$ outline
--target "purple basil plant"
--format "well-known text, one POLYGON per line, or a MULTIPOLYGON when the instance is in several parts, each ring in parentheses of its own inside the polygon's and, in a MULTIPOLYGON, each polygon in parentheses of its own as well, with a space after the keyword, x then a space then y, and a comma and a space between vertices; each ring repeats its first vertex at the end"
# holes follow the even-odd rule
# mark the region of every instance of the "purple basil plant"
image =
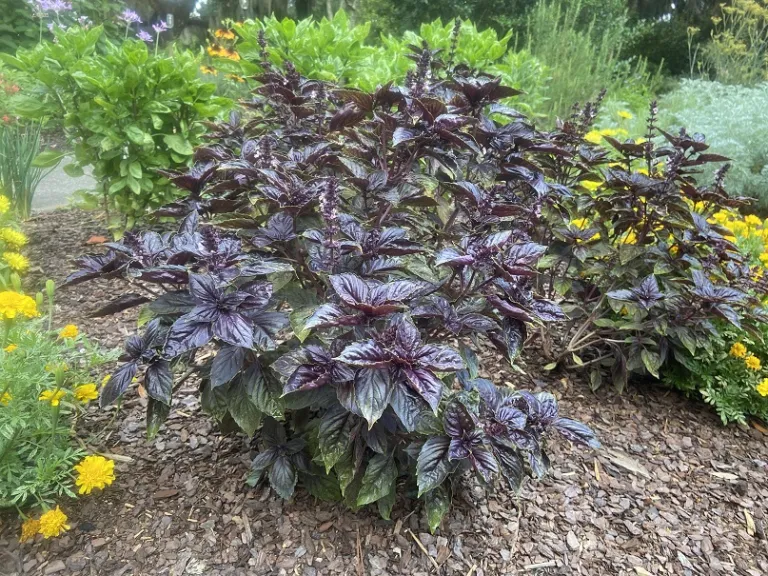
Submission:
POLYGON ((551 431, 581 445, 598 448, 597 436, 585 425, 560 416, 555 397, 547 392, 531 393, 497 385, 488 378, 519 356, 529 328, 566 318, 558 306, 535 292, 536 264, 545 249, 531 241, 530 231, 553 192, 534 162, 537 154, 552 154, 552 147, 520 114, 497 101, 518 92, 502 86, 497 79, 458 68, 445 72, 433 50, 418 52, 419 66, 407 86, 385 85, 371 94, 302 78, 289 63, 283 72, 269 67, 254 79, 260 84, 242 114, 234 111, 228 121, 209 125, 209 144, 198 149, 191 170, 164 174, 188 195, 156 213, 182 219, 177 231, 130 233, 105 253, 83 256, 68 285, 99 278, 126 278, 137 291, 123 294, 94 314, 103 315, 142 305, 149 323, 126 344, 123 362, 105 388, 100 401, 105 406, 130 390, 137 376, 149 395, 148 429, 154 435, 173 406, 174 371, 184 367, 199 374, 202 406, 223 424, 235 424, 251 438, 256 454, 248 480, 253 485, 266 478, 277 493, 290 499, 298 484, 316 497, 343 501, 353 508, 374 503, 388 519, 399 489, 424 501, 433 530, 448 510, 453 483, 464 473, 489 486, 501 478, 518 490, 528 472, 541 477, 549 467, 544 441, 551 431), (491 361, 482 368, 480 352, 491 361))

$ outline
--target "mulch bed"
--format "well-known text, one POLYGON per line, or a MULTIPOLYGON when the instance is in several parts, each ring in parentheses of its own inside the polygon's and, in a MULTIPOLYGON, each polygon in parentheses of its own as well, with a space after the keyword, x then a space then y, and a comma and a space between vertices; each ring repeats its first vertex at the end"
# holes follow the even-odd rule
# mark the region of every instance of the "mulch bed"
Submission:
MULTIPOLYGON (((550 449, 554 470, 545 480, 528 482, 518 497, 503 488, 491 494, 469 481, 456 496, 454 508, 435 535, 429 534, 420 508, 401 498, 388 522, 367 508, 355 514, 340 506, 318 502, 300 491, 292 502, 284 502, 265 485, 253 490, 242 483, 247 472, 248 446, 242 438, 221 436, 212 421, 201 412, 191 382, 175 398, 171 417, 152 444, 144 440, 143 400, 132 395, 125 403, 120 419, 95 408, 81 437, 95 449, 121 455, 115 484, 103 493, 61 503, 73 528, 62 538, 19 545, 19 522, 13 515, 0 517, 0 574, 176 575, 189 574, 223 575, 430 574, 463 575, 532 574, 562 575, 733 574, 756 576, 768 574, 768 443, 768 437, 754 428, 723 426, 709 408, 669 391, 649 386, 632 388, 622 396, 592 393, 582 382, 561 376, 534 378, 536 385, 561 397, 561 412, 589 423, 599 434, 605 448, 594 453, 555 440, 550 449)), ((94 234, 106 235, 95 214, 76 211, 62 211, 39 216, 26 227, 32 239, 29 255, 41 268, 38 278, 52 277, 59 283, 72 268, 71 258, 88 249, 85 242, 94 234)), ((76 322, 91 338, 107 346, 119 345, 135 324, 135 315, 126 312, 117 318, 87 319, 87 315, 110 297, 110 282, 98 281, 58 293, 58 324, 76 322)), ((530 380, 504 372, 504 381, 529 387, 530 380)))

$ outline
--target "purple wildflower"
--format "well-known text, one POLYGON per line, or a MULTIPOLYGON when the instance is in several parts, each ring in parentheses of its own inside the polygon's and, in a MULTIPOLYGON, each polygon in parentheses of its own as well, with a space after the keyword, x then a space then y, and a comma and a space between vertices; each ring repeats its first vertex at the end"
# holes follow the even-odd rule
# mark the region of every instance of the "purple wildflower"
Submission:
POLYGON ((72 10, 72 6, 71 2, 67 2, 64 0, 52 0, 48 4, 49 6, 49 10, 51 10, 57 14, 63 12, 72 10))
POLYGON ((160 20, 157 24, 153 24, 152 27, 154 30, 156 34, 161 34, 160 33, 168 30, 168 28, 166 22, 162 20, 160 20))
POLYGON ((128 24, 133 23, 143 23, 139 16, 135 11, 129 9, 125 9, 117 18, 128 24))
POLYGON ((153 42, 153 38, 152 37, 149 33, 144 30, 140 30, 136 35, 139 39, 148 43, 152 43, 153 42))

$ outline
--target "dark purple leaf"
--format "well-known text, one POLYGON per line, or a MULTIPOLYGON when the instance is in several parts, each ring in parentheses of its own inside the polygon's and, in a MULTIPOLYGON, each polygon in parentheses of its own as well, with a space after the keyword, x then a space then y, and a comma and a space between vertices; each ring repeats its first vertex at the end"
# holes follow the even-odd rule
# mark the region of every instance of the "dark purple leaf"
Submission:
POLYGON ((437 408, 442 397, 443 383, 430 371, 420 368, 403 368, 402 371, 406 378, 406 382, 409 387, 416 392, 425 400, 435 414, 437 414, 437 408))
POLYGON ((499 472, 499 465, 491 450, 486 445, 482 445, 473 448, 472 453, 472 459, 475 470, 486 484, 490 484, 499 472))
POLYGON ((428 439, 421 448, 417 460, 416 471, 418 490, 420 496, 434 489, 443 483, 453 468, 449 460, 450 437, 442 436, 437 436, 428 439))
POLYGON ((474 418, 463 404, 457 401, 453 401, 448 404, 443 415, 443 425, 446 433, 453 438, 460 438, 476 429, 476 423, 474 418))
POLYGON ((448 372, 460 370, 464 368, 464 363, 458 352, 446 346, 431 345, 427 345, 420 348, 417 362, 419 367, 440 372, 448 372))
POLYGON ((565 321, 567 318, 560 307, 556 304, 548 300, 540 299, 535 299, 531 304, 531 310, 539 319, 545 322, 552 322, 565 321))
POLYGON ((274 461, 271 467, 269 475, 269 481, 270 485, 278 495, 285 499, 290 499, 293 494, 297 480, 297 474, 295 469, 288 456, 280 455, 274 461))
POLYGON ((353 306, 362 303, 370 303, 370 291, 365 281, 353 274, 341 274, 330 276, 329 280, 335 291, 342 300, 348 305, 353 306))
POLYGON ((178 356, 183 353, 206 345, 213 337, 210 324, 208 323, 192 321, 182 315, 171 327, 165 347, 165 354, 172 358, 178 356))
POLYGON ((379 420, 390 402, 393 390, 389 368, 379 369, 363 368, 357 372, 354 382, 355 399, 360 412, 367 422, 369 429, 379 420))
POLYGON ((173 385, 173 375, 168 361, 164 360, 159 360, 150 364, 147 368, 145 377, 145 381, 147 393, 150 397, 169 406, 171 403, 171 397, 173 385))
POLYGON ((254 333, 254 327, 253 322, 242 315, 234 312, 222 312, 212 326, 212 332, 215 337, 234 346, 249 348, 253 347, 254 333))
POLYGON ((317 309, 306 321, 304 327, 309 330, 311 329, 338 326, 350 326, 358 324, 362 322, 363 316, 352 314, 348 314, 338 306, 333 304, 324 304, 317 309))
POLYGON ((124 393, 131 383, 138 370, 138 365, 136 361, 131 361, 119 367, 116 371, 112 373, 110 378, 106 385, 101 392, 100 397, 100 405, 102 408, 108 406, 124 393))
POLYGON ((369 340, 362 342, 357 342, 347 346, 335 360, 354 366, 365 368, 381 368, 389 365, 391 362, 389 355, 373 340, 369 340))
POLYGON ((223 346, 216 354, 212 363, 210 377, 212 389, 229 383, 242 368, 244 362, 246 349, 238 346, 223 346))
POLYGON ((194 306, 194 298, 186 291, 184 292, 170 292, 163 294, 149 304, 149 310, 158 315, 183 314, 190 312, 194 306))
POLYGON ((575 443, 585 445, 594 449, 599 449, 601 445, 593 431, 587 426, 577 421, 566 418, 557 418, 552 425, 560 434, 575 443))
POLYGON ((149 298, 133 293, 128 293, 117 298, 89 315, 90 318, 96 318, 114 314, 145 303, 150 302, 149 298))

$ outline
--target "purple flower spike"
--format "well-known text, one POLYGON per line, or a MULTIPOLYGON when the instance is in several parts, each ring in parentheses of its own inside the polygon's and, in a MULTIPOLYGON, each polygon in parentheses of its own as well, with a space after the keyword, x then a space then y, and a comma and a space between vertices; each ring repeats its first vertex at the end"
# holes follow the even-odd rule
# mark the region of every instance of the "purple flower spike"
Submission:
POLYGON ((152 43, 153 42, 153 38, 152 37, 149 33, 144 30, 140 30, 136 35, 139 39, 148 43, 152 43))
POLYGON ((142 23, 142 21, 138 14, 134 10, 126 9, 117 17, 121 20, 129 24, 132 23, 142 23))
POLYGON ((63 12, 72 10, 72 4, 63 0, 52 0, 49 4, 49 10, 53 11, 57 14, 63 12))
POLYGON ((162 20, 160 20, 157 24, 153 24, 152 27, 154 30, 156 34, 161 34, 160 33, 168 30, 168 28, 166 22, 162 20))

